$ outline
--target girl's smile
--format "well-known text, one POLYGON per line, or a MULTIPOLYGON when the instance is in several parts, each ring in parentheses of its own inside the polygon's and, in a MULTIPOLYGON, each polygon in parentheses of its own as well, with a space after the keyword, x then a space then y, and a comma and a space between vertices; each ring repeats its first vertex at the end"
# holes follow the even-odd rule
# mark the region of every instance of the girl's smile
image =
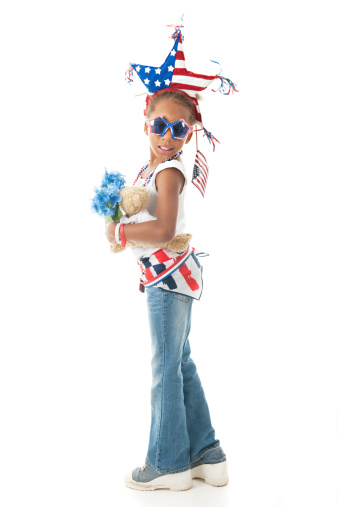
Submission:
POLYGON ((158 148, 159 152, 166 155, 171 155, 173 152, 174 148, 166 145, 161 144, 163 145, 159 145, 158 148))

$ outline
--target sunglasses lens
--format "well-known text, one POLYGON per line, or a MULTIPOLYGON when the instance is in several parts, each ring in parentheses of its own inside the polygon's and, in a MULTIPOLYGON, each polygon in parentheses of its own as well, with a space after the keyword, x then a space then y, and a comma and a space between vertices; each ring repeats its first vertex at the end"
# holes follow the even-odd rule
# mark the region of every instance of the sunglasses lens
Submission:
POLYGON ((189 126, 186 125, 184 121, 180 121, 173 125, 174 135, 174 137, 180 139, 184 139, 187 134, 189 130, 189 126))
POLYGON ((165 123, 163 119, 158 117, 153 120, 150 121, 150 126, 152 135, 153 134, 160 135, 160 136, 164 134, 166 127, 167 129, 167 124, 165 123))

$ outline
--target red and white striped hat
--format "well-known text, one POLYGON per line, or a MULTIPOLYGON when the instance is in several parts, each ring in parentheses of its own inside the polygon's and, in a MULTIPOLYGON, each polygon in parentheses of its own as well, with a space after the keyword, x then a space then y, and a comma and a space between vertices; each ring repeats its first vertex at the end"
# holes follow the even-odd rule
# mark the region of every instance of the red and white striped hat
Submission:
POLYGON ((187 69, 185 59, 182 43, 182 24, 176 28, 175 33, 171 36, 175 41, 171 51, 162 65, 158 67, 153 67, 146 65, 131 63, 126 75, 128 82, 132 82, 133 71, 135 71, 149 92, 153 94, 161 90, 183 90, 196 103, 196 120, 202 123, 200 108, 195 94, 204 90, 216 79, 220 79, 220 84, 218 90, 212 91, 219 91, 223 94, 229 95, 230 91, 236 92, 235 84, 229 79, 223 77, 218 74, 214 75, 207 75, 195 73, 187 69))

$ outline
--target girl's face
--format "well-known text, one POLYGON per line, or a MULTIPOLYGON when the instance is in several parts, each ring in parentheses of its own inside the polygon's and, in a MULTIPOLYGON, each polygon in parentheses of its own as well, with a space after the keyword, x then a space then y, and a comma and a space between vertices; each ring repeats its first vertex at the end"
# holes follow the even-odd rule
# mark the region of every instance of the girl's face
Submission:
MULTIPOLYGON (((158 159, 163 161, 179 152, 185 144, 189 142, 194 132, 189 133, 186 140, 174 139, 172 137, 171 129, 168 128, 163 137, 156 135, 150 133, 147 122, 145 122, 144 131, 149 137, 151 153, 158 159)), ((189 108, 185 105, 170 99, 166 99, 164 98, 158 102, 150 115, 151 118, 154 118, 160 114, 164 119, 170 123, 173 123, 182 119, 188 124, 191 124, 191 113, 189 108)))

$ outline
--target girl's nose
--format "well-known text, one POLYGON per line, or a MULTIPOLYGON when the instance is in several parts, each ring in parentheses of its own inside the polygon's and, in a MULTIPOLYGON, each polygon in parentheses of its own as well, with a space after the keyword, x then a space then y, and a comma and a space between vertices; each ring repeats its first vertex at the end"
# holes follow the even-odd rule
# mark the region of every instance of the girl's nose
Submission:
POLYGON ((166 139, 171 139, 172 137, 172 135, 170 127, 168 127, 166 131, 162 137, 166 139))

